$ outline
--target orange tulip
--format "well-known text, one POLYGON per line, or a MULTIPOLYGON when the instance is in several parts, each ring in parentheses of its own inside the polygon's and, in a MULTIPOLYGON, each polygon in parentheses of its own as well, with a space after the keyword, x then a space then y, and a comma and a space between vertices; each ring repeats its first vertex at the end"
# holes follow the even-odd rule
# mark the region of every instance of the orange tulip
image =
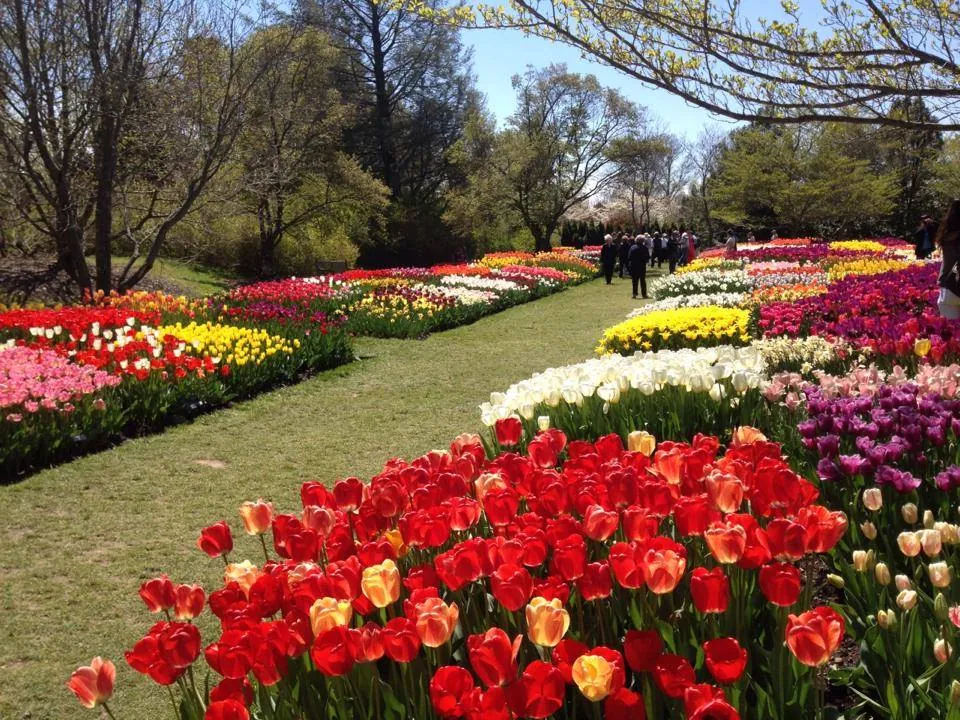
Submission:
POLYGON ((704 538, 715 559, 719 562, 725 564, 736 563, 743 555, 745 549, 747 536, 745 530, 742 526, 731 523, 716 523, 704 533, 704 538))
POLYGON ((75 670, 70 679, 66 684, 85 708, 92 709, 110 699, 113 692, 116 670, 114 664, 108 660, 104 661, 101 657, 94 657, 89 666, 82 666, 75 670))
POLYGON ((762 432, 755 428, 748 426, 740 426, 733 431, 732 438, 732 446, 749 445, 758 442, 763 442, 768 440, 762 432))
POLYGON ((174 607, 174 616, 176 620, 181 621, 190 620, 198 616, 202 611, 205 601, 205 593, 201 586, 195 584, 193 585, 179 585, 175 587, 175 595, 176 601, 174 607))
POLYGON ((737 477, 714 469, 706 478, 706 487, 710 501, 717 509, 724 513, 734 513, 739 509, 743 501, 744 493, 743 482, 737 477))
POLYGON ((243 503, 240 507, 240 514, 247 534, 252 535, 258 535, 263 533, 270 528, 272 522, 274 509, 272 503, 267 502, 260 498, 255 502, 249 501, 243 503))
POLYGON ((247 559, 240 563, 231 563, 226 566, 224 574, 224 581, 226 585, 232 582, 238 583, 245 595, 249 596, 249 592, 251 587, 262 574, 260 570, 247 559))
POLYGON ((791 652, 802 664, 813 667, 824 665, 838 648, 845 631, 845 624, 843 618, 831 608, 822 605, 800 615, 789 614, 787 621, 785 635, 786 643, 791 652))
POLYGON ((678 449, 672 449, 668 451, 661 450, 655 455, 653 464, 656 472, 666 480, 670 484, 679 484, 681 480, 681 475, 685 457, 682 451, 678 449))
POLYGON ((309 613, 312 631, 315 637, 326 631, 338 626, 348 626, 352 617, 352 606, 349 601, 341 600, 331 597, 322 597, 315 601, 311 607, 309 613))
POLYGON ((527 606, 525 614, 528 627, 528 636, 534 644, 545 647, 555 647, 567 632, 570 624, 570 617, 559 598, 548 600, 542 597, 534 597, 527 606))
POLYGON ((452 635, 459 619, 459 609, 455 602, 448 605, 439 598, 431 597, 416 606, 416 629, 423 645, 433 648, 439 647, 448 641, 452 635))
POLYGON ((686 565, 686 554, 683 546, 665 537, 655 537, 648 542, 640 563, 644 581, 652 592, 656 594, 669 594, 676 588, 685 571, 686 565))
POLYGON ((363 570, 361 581, 361 588, 363 593, 376 608, 384 608, 392 604, 399 598, 401 587, 400 573, 393 560, 387 559, 381 563, 368 567, 363 570))

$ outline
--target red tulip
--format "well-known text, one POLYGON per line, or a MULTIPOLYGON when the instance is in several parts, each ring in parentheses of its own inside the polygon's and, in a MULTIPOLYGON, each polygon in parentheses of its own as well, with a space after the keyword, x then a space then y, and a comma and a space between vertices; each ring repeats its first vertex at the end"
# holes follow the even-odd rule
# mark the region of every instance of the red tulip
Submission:
POLYGON ((559 670, 551 665, 536 659, 526 667, 518 680, 507 688, 507 698, 511 709, 518 717, 539 719, 548 717, 562 707, 566 686, 559 670))
POLYGON ((211 558, 221 557, 227 555, 233 548, 233 544, 232 535, 229 527, 225 521, 220 521, 203 529, 197 542, 197 546, 211 558))
POLYGON ((226 678, 237 680, 243 679, 251 671, 254 661, 254 654, 246 631, 238 629, 228 629, 222 633, 219 639, 207 647, 204 654, 208 665, 218 673, 226 678))
POLYGON ((585 570, 587 558, 587 552, 585 542, 581 535, 570 535, 557 543, 554 548, 551 564, 551 571, 558 575, 566 581, 572 581, 582 576, 585 570))
POLYGON ((421 649, 421 642, 414 622, 405 617, 398 617, 389 621, 381 632, 381 639, 386 656, 396 662, 405 663, 412 661, 421 649))
POLYGON ((174 607, 176 600, 176 595, 173 583, 166 575, 146 581, 140 586, 139 595, 151 613, 157 613, 174 607))
POLYGON ((686 688, 695 683, 695 674, 692 666, 689 661, 678 655, 664 655, 659 658, 654 669, 654 677, 657 685, 663 693, 672 698, 681 698, 686 688))
POLYGON ((247 706, 253 702, 254 696, 252 687, 248 679, 245 677, 240 679, 224 678, 215 686, 211 689, 209 698, 211 703, 223 700, 233 699, 247 706))
POLYGON ((701 683, 692 685, 685 690, 683 695, 684 705, 684 709, 688 716, 692 715, 698 708, 712 701, 716 700, 725 701, 726 698, 723 689, 706 683, 701 683))
POLYGON ((690 589, 695 607, 702 613, 722 613, 726 611, 730 600, 730 587, 729 580, 720 566, 708 571, 705 567, 697 567, 692 571, 690 581, 690 589))
POLYGON ((354 512, 359 509, 364 500, 364 496, 369 492, 368 487, 356 477, 352 477, 336 482, 333 489, 333 493, 337 507, 346 512, 354 512))
MULTIPOLYGON (((198 616, 202 612, 205 601, 205 592, 201 586, 195 584, 193 585, 176 585, 175 591, 174 616, 176 620, 190 620, 198 616)), ((263 576, 269 578, 272 576, 263 576)))
POLYGON ((641 563, 644 553, 644 548, 640 543, 634 542, 629 543, 617 542, 610 547, 609 554, 609 562, 614 575, 618 583, 623 587, 629 589, 639 588, 643 583, 643 572, 641 563))
POLYGON ((152 627, 145 636, 134 645, 133 649, 125 653, 125 657, 131 668, 150 677, 160 685, 170 685, 178 679, 199 654, 200 648, 200 632, 193 624, 160 622, 152 627))
POLYGON ((520 498, 516 490, 510 487, 496 488, 487 491, 483 499, 483 508, 488 520, 492 525, 500 527, 505 526, 512 522, 516 516, 519 506, 520 498))
POLYGON ((821 505, 813 505, 802 508, 798 514, 798 522, 807 528, 807 547, 809 552, 822 553, 830 552, 846 531, 848 522, 845 513, 838 511, 830 511, 821 505))
POLYGON ((317 670, 324 675, 334 677, 344 675, 350 672, 354 664, 354 658, 353 643, 348 628, 338 625, 319 633, 309 653, 317 670))
POLYGON ((234 699, 226 699, 213 702, 208 706, 204 716, 204 720, 249 720, 249 713, 244 704, 234 699))
POLYGON ((765 530, 771 555, 774 559, 783 561, 790 560, 800 560, 806 552, 807 546, 807 537, 806 528, 800 524, 784 518, 776 518, 767 525, 765 530))
POLYGON ((739 680, 745 670, 747 661, 747 652, 739 644, 736 639, 728 637, 706 641, 703 645, 707 669, 718 683, 725 684, 731 684, 739 680))
POLYGON ((474 671, 486 687, 505 685, 516 678, 518 670, 516 658, 522 638, 518 635, 512 643, 506 633, 501 628, 492 628, 485 633, 472 635, 467 638, 467 645, 470 663, 474 671))
POLYGON ((722 516, 716 509, 712 507, 706 494, 684 496, 678 499, 673 509, 673 518, 679 533, 684 536, 703 535, 706 530, 713 523, 721 520, 722 516))
POLYGON ((519 443, 523 433, 523 427, 521 421, 515 417, 510 417, 497 420, 494 426, 495 436, 498 444, 502 446, 514 446, 519 443))
POLYGON ((547 469, 556 467, 558 453, 549 439, 543 435, 539 435, 528 444, 527 451, 528 455, 536 467, 547 469))
POLYGON ((604 702, 604 717, 608 720, 646 720, 644 699, 639 693, 623 687, 607 697, 604 702))
POLYGON ((764 595, 771 603, 783 607, 787 607, 796 603, 799 597, 801 586, 801 577, 797 568, 789 563, 771 563, 761 567, 759 574, 759 585, 764 595))
POLYGON ((681 545, 666 537, 659 536, 645 542, 641 565, 645 583, 650 590, 656 594, 667 594, 673 592, 685 571, 686 565, 686 549, 681 545))
POLYGON ((622 516, 622 526, 625 537, 629 541, 644 541, 657 535, 659 531, 660 518, 645 507, 634 505, 624 508, 622 516))
POLYGON ((89 666, 82 666, 75 670, 67 683, 67 687, 72 691, 85 708, 92 709, 97 705, 105 703, 112 695, 114 686, 116 670, 114 665, 110 660, 105 661, 100 657, 94 657, 89 666))
POLYGON ((506 563, 498 567, 491 575, 491 590, 495 599, 509 611, 516 612, 526 605, 531 596, 533 580, 529 572, 522 566, 511 563, 506 563))
POLYGON ((704 534, 704 538, 714 558, 720 563, 729 564, 737 562, 744 553, 747 537, 746 530, 740 525, 730 522, 720 522, 712 525, 704 534))
POLYGON ((639 631, 635 630, 628 630, 624 642, 624 652, 628 665, 636 672, 652 672, 655 668, 657 662, 663 653, 663 642, 658 632, 654 630, 639 631))
POLYGON ((431 679, 429 689, 431 702, 436 713, 443 718, 449 718, 462 717, 466 714, 467 698, 476 688, 472 675, 463 668, 455 666, 445 666, 438 669, 431 679))
POLYGON ((577 589, 585 601, 590 601, 609 597, 612 592, 612 578, 609 565, 605 560, 600 562, 588 563, 585 567, 584 574, 576 580, 577 589))
POLYGON ((598 541, 605 541, 616 532, 619 522, 619 514, 615 511, 610 511, 597 504, 593 504, 586 508, 583 520, 584 534, 591 539, 598 541))
POLYGON ((790 614, 787 619, 785 637, 788 648, 802 664, 814 667, 826 663, 839 646, 845 631, 845 623, 842 617, 830 607, 820 606, 799 615, 790 614))
POLYGON ((560 671, 566 683, 572 682, 572 666, 576 659, 589 651, 588 646, 578 641, 568 638, 563 638, 553 649, 551 656, 551 661, 560 671))

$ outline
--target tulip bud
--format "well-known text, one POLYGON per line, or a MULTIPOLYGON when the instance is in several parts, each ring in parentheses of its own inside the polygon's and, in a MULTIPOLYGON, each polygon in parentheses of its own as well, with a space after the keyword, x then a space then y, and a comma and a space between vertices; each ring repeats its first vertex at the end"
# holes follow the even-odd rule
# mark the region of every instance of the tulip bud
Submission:
POLYGON ((951 706, 956 706, 960 705, 960 681, 954 679, 951 684, 950 691, 950 702, 951 706))
POLYGON ((952 648, 943 638, 938 638, 934 644, 934 656, 937 661, 942 664, 945 663, 952 653, 952 648))
POLYGON ((944 623, 949 622, 949 607, 946 599, 942 592, 938 592, 934 600, 934 612, 935 616, 939 622, 944 623))
POLYGON ((877 535, 877 529, 875 525, 870 521, 865 521, 860 527, 863 534, 868 540, 872 540, 876 539, 877 535))
POLYGON ((882 585, 888 585, 891 581, 891 574, 886 563, 880 562, 875 566, 874 571, 876 581, 882 585))
POLYGON ((901 574, 895 575, 895 584, 898 591, 908 590, 912 588, 912 584, 910 580, 907 575, 901 574))
POLYGON ((922 548, 921 541, 918 533, 909 531, 899 533, 897 540, 898 545, 902 553, 907 557, 916 557, 920 552, 922 548))
POLYGON ((551 424, 550 417, 545 415, 540 415, 537 420, 538 428, 541 432, 545 431, 549 429, 551 424))
POLYGON ((855 550, 852 554, 852 562, 854 569, 858 572, 866 572, 867 568, 867 553, 863 550, 855 550))
POLYGON ((941 536, 938 531, 931 529, 925 529, 919 532, 923 553, 929 557, 934 557, 940 553, 942 546, 941 536))
POLYGON ((905 522, 912 525, 917 523, 918 519, 918 507, 913 503, 906 503, 901 508, 901 514, 905 522))
POLYGON ((925 528, 930 529, 934 527, 935 519, 932 511, 928 509, 923 511, 923 517, 922 521, 925 528))
POLYGON ((902 590, 898 595, 896 601, 898 605, 902 610, 907 611, 916 606, 918 599, 916 591, 912 590, 902 590))
POLYGON ((834 574, 829 574, 825 577, 830 584, 839 589, 843 589, 845 586, 845 582, 843 578, 838 575, 834 574))
POLYGON ((944 588, 949 586, 951 582, 951 574, 949 566, 944 562, 931 563, 928 567, 928 573, 932 586, 939 588, 944 588))
POLYGON ((897 621, 897 617, 895 611, 891 609, 887 610, 880 610, 877 614, 877 623, 882 629, 891 630, 895 628, 897 621))
POLYGON ((883 503, 882 492, 880 488, 877 487, 864 489, 862 497, 863 503, 867 510, 874 512, 879 511, 882 507, 883 503))

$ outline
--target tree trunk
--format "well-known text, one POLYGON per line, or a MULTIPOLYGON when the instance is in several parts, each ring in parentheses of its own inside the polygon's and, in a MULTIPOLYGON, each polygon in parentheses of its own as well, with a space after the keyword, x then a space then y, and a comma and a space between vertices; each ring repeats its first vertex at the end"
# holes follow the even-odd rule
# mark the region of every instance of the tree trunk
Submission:
POLYGON ((530 231, 534 238, 535 242, 535 252, 549 252, 551 249, 550 242, 550 238, 552 234, 552 228, 538 224, 534 224, 529 226, 530 231))
POLYGON ((375 3, 371 2, 371 36, 375 97, 375 129, 382 168, 384 182, 390 189, 394 197, 398 194, 397 179, 395 169, 395 158, 393 146, 391 109, 390 108, 390 97, 386 74, 386 60, 380 28, 381 15, 375 3))
POLYGON ((116 121, 105 106, 101 111, 101 126, 97 134, 98 143, 96 164, 97 170, 95 213, 94 224, 95 230, 96 280, 97 289, 109 294, 112 288, 112 263, 113 205, 113 191, 117 167, 117 139, 115 135, 116 121))
POLYGON ((268 200, 262 200, 258 208, 259 244, 258 271, 258 277, 263 278, 273 277, 274 269, 275 228, 268 200))

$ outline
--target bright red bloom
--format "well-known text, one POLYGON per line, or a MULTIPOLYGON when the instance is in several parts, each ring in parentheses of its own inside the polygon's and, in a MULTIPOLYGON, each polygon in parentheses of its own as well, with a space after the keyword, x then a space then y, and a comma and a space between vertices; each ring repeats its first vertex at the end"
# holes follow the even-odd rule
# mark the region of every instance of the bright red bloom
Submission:
POLYGON ((356 477, 352 477, 336 482, 333 489, 333 494, 338 508, 347 512, 353 512, 357 510, 363 502, 365 494, 369 492, 366 485, 356 477))
POLYGON ((539 435, 528 444, 527 451, 528 455, 536 466, 544 469, 556 467, 558 453, 548 437, 543 435, 539 435))
POLYGON ((466 639, 470 663, 474 671, 486 687, 500 686, 509 683, 516 678, 518 670, 516 657, 521 641, 519 634, 512 643, 506 633, 501 628, 492 628, 485 633, 471 635, 466 639))
POLYGON ((616 532, 619 522, 619 516, 617 512, 604 509, 601 505, 593 504, 586 508, 584 515, 583 522, 584 534, 591 539, 598 541, 603 541, 607 539, 616 532))
POLYGON ((636 672, 653 672, 658 660, 663 654, 664 645, 660 634, 654 630, 628 630, 623 643, 625 656, 629 666, 636 672))
POLYGON ((466 713, 468 697, 476 688, 472 675, 466 669, 456 666, 445 666, 438 669, 431 679, 429 689, 431 702, 436 713, 443 718, 452 718, 463 717, 466 713))
POLYGON ((659 533, 660 518, 645 507, 633 505, 625 508, 622 515, 622 526, 624 534, 628 541, 641 541, 649 539, 655 536, 659 533))
POLYGON ((729 580, 720 566, 708 571, 705 567, 697 567, 692 571, 690 579, 690 589, 695 607, 702 613, 722 613, 726 611, 730 600, 730 587, 729 580))
POLYGON ((173 583, 166 575, 146 581, 140 586, 139 595, 151 613, 157 613, 172 608, 176 602, 176 595, 173 583))
POLYGON ((561 708, 566 686, 560 671, 552 665, 536 659, 526 667, 518 681, 507 687, 507 698, 511 709, 518 717, 538 719, 548 717, 561 708))
POLYGON ((338 625, 319 633, 309 653, 317 670, 324 675, 333 677, 348 674, 353 667, 354 663, 354 656, 353 645, 348 628, 338 625))
POLYGON ((736 563, 743 555, 745 550, 747 537, 746 531, 741 525, 730 522, 719 522, 712 525, 704 534, 704 538, 714 558, 719 562, 725 564, 736 563))
POLYGON ((678 655, 667 654, 660 657, 654 669, 654 677, 657 685, 663 693, 672 698, 681 698, 686 688, 695 683, 695 675, 693 667, 688 660, 678 655))
POLYGON ((741 647, 736 639, 728 637, 706 641, 703 646, 707 668, 716 681, 722 684, 730 684, 736 682, 742 675, 745 669, 747 661, 747 651, 741 647))
POLYGON ((570 535, 557 543, 554 549, 551 564, 551 571, 567 581, 572 581, 582 576, 585 570, 587 558, 586 544, 583 537, 579 535, 570 535))
POLYGON ((169 685, 176 681, 198 656, 200 651, 200 632, 194 625, 186 623, 177 623, 159 622, 153 626, 143 638, 135 644, 132 650, 125 653, 126 660, 133 669, 149 676, 158 684, 169 685))
POLYGON ((606 720, 646 720, 644 699, 639 693, 622 687, 607 697, 604 702, 604 716, 606 720))
POLYGON ((820 606, 799 615, 790 614, 787 619, 785 634, 786 644, 798 661, 805 665, 815 667, 826 663, 839 646, 845 631, 845 623, 843 617, 830 607, 820 606))
POLYGON ((89 666, 83 666, 74 671, 66 685, 85 708, 92 709, 97 705, 106 702, 112 695, 114 686, 116 670, 114 665, 110 660, 105 661, 100 657, 94 657, 89 666))
POLYGON ((504 526, 513 521, 516 516, 519 506, 520 498, 516 490, 511 487, 490 489, 483 497, 483 508, 489 522, 495 526, 504 526))
POLYGON ((740 715, 726 700, 723 690, 707 684, 696 684, 687 688, 684 694, 684 707, 688 720, 739 720, 740 715))
POLYGON ((644 545, 641 565, 644 581, 649 589, 656 594, 666 594, 672 592, 676 587, 685 571, 686 565, 686 549, 680 544, 666 537, 659 536, 647 541, 644 545))
POLYGON ((511 563, 506 563, 495 569, 491 575, 491 590, 495 599, 509 611, 515 612, 524 607, 531 596, 533 584, 533 579, 529 572, 522 566, 511 563))
POLYGON ((642 561, 644 554, 644 547, 638 542, 625 543, 617 542, 610 547, 608 559, 615 578, 622 587, 629 589, 635 589, 641 587, 643 583, 643 576, 642 561))
POLYGON ((801 578, 798 568, 788 563, 771 563, 761 567, 759 574, 759 585, 764 595, 771 603, 783 607, 787 607, 796 603, 800 595, 801 583, 801 578))
POLYGON ((406 617, 398 617, 389 621, 381 632, 381 639, 386 656, 397 662, 406 663, 412 661, 421 648, 421 641, 417 632, 415 623, 406 617))
POLYGON ((248 706, 254 701, 254 695, 252 687, 248 679, 245 677, 240 679, 225 678, 210 690, 210 701, 211 703, 223 700, 232 699, 245 705, 248 706))
POLYGON ((193 585, 176 585, 175 590, 174 617, 178 620, 189 620, 195 618, 202 612, 206 597, 203 588, 195 584, 193 585))
POLYGON ((719 511, 712 507, 706 494, 702 493, 697 495, 685 496, 678 499, 673 509, 673 518, 679 533, 684 536, 702 535, 712 523, 720 521, 722 516, 719 511))
POLYGON ((572 665, 577 658, 590 651, 588 646, 578 641, 568 638, 564 638, 554 647, 551 656, 552 663, 559 669, 566 683, 572 683, 572 665))
POLYGON ((225 521, 220 521, 207 527, 202 530, 197 542, 197 547, 212 558, 224 556, 228 554, 233 548, 233 541, 231 532, 229 527, 225 521))
POLYGON ((606 598, 611 595, 613 583, 610 568, 607 561, 588 563, 585 567, 584 574, 576 580, 576 586, 578 591, 585 600, 589 601, 606 598))
POLYGON ((231 698, 211 702, 207 709, 204 716, 204 720, 249 720, 249 712, 243 703, 231 698))
POLYGON ((783 518, 776 518, 766 525, 765 530, 771 555, 774 559, 784 561, 801 559, 807 551, 807 529, 799 523, 783 518))
POLYGON ((521 422, 518 418, 512 417, 497 420, 494 427, 495 436, 498 444, 502 446, 514 446, 519 443, 523 433, 523 427, 521 422))
POLYGON ((830 552, 846 531, 848 523, 846 515, 839 511, 831 511, 821 505, 812 505, 801 509, 798 515, 798 522, 807 528, 807 548, 809 552, 820 553, 830 552))
POLYGON ((239 680, 243 678, 251 671, 254 661, 254 652, 247 630, 229 629, 223 632, 218 640, 207 647, 205 651, 205 658, 209 666, 215 671, 226 678, 239 680))

